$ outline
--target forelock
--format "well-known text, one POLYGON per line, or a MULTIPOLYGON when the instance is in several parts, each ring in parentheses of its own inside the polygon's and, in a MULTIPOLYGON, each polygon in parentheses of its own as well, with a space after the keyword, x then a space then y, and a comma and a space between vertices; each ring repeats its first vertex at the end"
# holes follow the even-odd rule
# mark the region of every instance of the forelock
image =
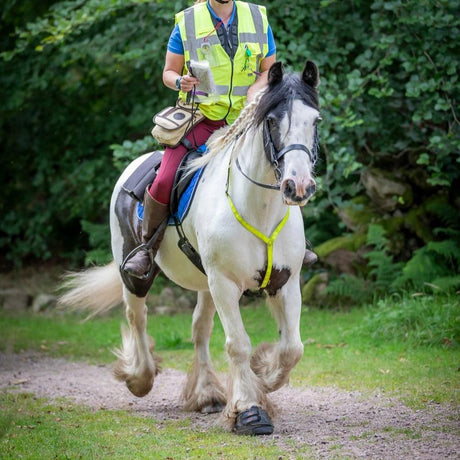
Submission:
POLYGON ((267 90, 263 95, 254 114, 254 124, 257 126, 261 124, 269 112, 276 108, 280 116, 291 109, 293 100, 300 100, 307 105, 318 110, 319 105, 318 96, 316 89, 304 83, 297 74, 285 74, 281 82, 273 86, 269 86, 267 90))

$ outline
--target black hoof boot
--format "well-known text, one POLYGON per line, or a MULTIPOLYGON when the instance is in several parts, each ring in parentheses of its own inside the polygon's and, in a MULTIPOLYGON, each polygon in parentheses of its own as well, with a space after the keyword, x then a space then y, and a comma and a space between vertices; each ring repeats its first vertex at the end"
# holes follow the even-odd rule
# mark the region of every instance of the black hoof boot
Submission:
POLYGON ((266 411, 256 406, 252 406, 251 408, 238 414, 236 418, 235 426, 233 431, 237 434, 242 435, 269 435, 273 433, 274 427, 266 411))

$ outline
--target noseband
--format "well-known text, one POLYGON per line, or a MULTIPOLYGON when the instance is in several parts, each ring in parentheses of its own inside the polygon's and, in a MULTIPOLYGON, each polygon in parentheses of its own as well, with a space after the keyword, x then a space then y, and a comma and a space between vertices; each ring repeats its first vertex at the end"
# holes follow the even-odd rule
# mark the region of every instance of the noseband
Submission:
POLYGON ((286 153, 293 150, 302 150, 307 154, 311 163, 315 164, 317 159, 318 141, 318 137, 317 128, 315 128, 314 148, 313 153, 309 148, 302 144, 291 144, 286 146, 280 150, 276 149, 273 141, 267 117, 264 120, 263 129, 264 149, 268 160, 274 168, 275 176, 278 183, 277 185, 264 184, 254 180, 244 173, 237 158, 236 165, 241 174, 251 182, 261 187, 274 190, 280 190, 280 186, 279 182, 281 178, 282 172, 279 165, 286 153))

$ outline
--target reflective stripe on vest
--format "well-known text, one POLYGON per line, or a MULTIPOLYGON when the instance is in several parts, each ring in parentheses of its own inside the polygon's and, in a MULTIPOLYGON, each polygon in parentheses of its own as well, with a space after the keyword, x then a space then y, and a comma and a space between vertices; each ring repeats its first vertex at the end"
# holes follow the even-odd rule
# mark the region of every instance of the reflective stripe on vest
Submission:
MULTIPOLYGON (((238 17, 238 45, 233 62, 225 51, 220 42, 209 12, 206 3, 199 3, 181 12, 176 15, 176 22, 179 26, 184 48, 184 56, 185 64, 184 73, 188 72, 187 64, 192 60, 198 61, 207 59, 209 62, 216 86, 217 95, 208 98, 198 94, 195 98, 200 104, 200 109, 204 115, 213 120, 226 119, 228 123, 232 123, 243 108, 248 88, 255 82, 261 61, 268 51, 268 39, 267 35, 268 23, 264 7, 237 1, 236 5, 238 17), (202 47, 203 43, 207 43, 208 49, 203 51, 202 47)), ((181 92, 180 97, 185 100, 186 93, 181 92)))

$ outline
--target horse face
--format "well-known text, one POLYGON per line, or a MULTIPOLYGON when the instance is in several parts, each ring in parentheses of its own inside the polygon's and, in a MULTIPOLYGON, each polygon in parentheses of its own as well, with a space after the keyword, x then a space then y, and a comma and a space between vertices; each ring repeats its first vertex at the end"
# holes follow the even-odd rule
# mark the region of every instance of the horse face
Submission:
POLYGON ((313 177, 314 164, 316 157, 317 121, 320 119, 318 111, 299 100, 293 100, 292 105, 292 110, 289 117, 286 112, 277 126, 273 121, 270 128, 275 149, 279 152, 285 151, 279 163, 281 173, 280 186, 284 202, 289 205, 305 205, 316 190, 316 183, 313 177))

